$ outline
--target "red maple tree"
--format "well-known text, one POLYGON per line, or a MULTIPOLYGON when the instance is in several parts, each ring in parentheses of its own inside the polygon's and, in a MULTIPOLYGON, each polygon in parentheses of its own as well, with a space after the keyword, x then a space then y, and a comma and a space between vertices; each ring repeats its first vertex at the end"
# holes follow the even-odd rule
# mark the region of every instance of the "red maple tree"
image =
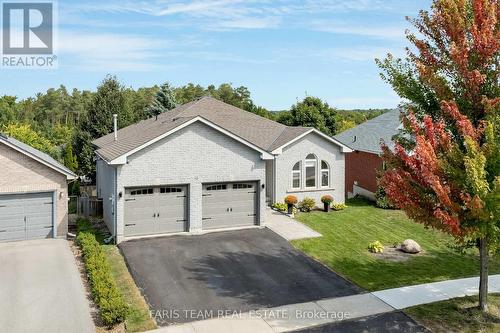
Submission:
POLYGON ((478 246, 480 255, 480 308, 487 310, 488 270, 489 253, 497 248, 500 240, 500 104, 499 73, 500 25, 500 2, 496 0, 434 0, 431 12, 421 11, 418 18, 410 20, 417 29, 420 36, 408 32, 407 36, 416 51, 408 50, 406 61, 390 56, 377 64, 384 70, 383 76, 407 102, 403 106, 402 119, 406 132, 397 139, 394 151, 383 144, 383 157, 388 168, 380 180, 390 202, 405 211, 407 215, 415 221, 450 234, 463 244, 474 244, 478 246))

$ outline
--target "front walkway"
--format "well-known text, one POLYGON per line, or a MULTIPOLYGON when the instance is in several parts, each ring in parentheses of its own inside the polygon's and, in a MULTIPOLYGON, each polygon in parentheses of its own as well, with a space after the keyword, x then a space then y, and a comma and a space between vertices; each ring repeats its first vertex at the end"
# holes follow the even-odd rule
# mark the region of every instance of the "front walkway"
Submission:
POLYGON ((276 233, 284 238, 289 241, 298 239, 309 238, 322 237, 322 235, 301 223, 281 213, 266 207, 266 214, 265 221, 267 227, 276 233))
MULTIPOLYGON (((254 332, 286 332, 354 319, 365 318, 373 315, 392 312, 412 306, 440 301, 453 298, 477 294, 479 279, 475 277, 397 288, 357 295, 333 298, 272 308, 258 310, 241 314, 235 313, 226 317, 193 322, 186 324, 161 328, 150 332, 161 333, 204 333, 228 331, 235 331, 239 333, 254 332)), ((489 292, 500 292, 500 275, 491 275, 489 279, 489 292)))

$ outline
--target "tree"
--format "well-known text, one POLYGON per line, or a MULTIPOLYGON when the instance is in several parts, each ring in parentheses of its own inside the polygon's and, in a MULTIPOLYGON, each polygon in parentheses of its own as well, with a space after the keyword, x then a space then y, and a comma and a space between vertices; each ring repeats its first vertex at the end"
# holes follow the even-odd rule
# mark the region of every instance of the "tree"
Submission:
POLYGON ((409 32, 407 38, 416 48, 416 52, 409 51, 405 61, 391 57, 378 62, 384 73, 382 77, 390 83, 398 94, 409 101, 404 106, 403 123, 407 132, 411 134, 409 145, 402 145, 398 139, 393 152, 383 145, 383 157, 388 168, 380 181, 391 202, 405 211, 407 215, 415 221, 450 234, 462 245, 473 244, 479 248, 480 266, 479 304, 482 311, 487 311, 488 271, 489 253, 498 249, 500 234, 500 110, 499 70, 500 3, 496 0, 434 0, 431 13, 422 11, 417 19, 410 20, 423 37, 418 38, 409 32))
POLYGON ((336 114, 336 110, 331 107, 320 99, 316 97, 312 97, 308 96, 303 99, 303 101, 299 102, 292 106, 290 112, 281 112, 278 117, 278 121, 289 126, 299 126, 314 127, 319 130, 328 135, 334 135, 337 131, 336 114))
POLYGON ((148 117, 152 117, 162 113, 173 109, 177 105, 173 90, 168 82, 160 86, 160 88, 157 92, 153 101, 146 109, 145 112, 148 117))
POLYGON ((134 116, 130 109, 126 105, 122 86, 114 76, 107 76, 102 82, 93 96, 86 112, 86 116, 75 136, 73 147, 78 153, 78 162, 80 174, 88 176, 94 179, 95 173, 94 153, 91 141, 98 138, 113 132, 113 114, 118 114, 118 123, 120 127, 124 127, 134 122, 134 116))
POLYGON ((17 123, 13 123, 3 127, 2 131, 6 134, 26 144, 51 156, 55 159, 60 159, 60 155, 59 152, 53 144, 48 139, 44 137, 34 130, 32 129, 31 125, 27 124, 17 123))
POLYGON ((72 144, 66 144, 63 156, 64 161, 64 165, 70 169, 71 171, 76 172, 78 169, 78 162, 76 157, 73 152, 72 144))

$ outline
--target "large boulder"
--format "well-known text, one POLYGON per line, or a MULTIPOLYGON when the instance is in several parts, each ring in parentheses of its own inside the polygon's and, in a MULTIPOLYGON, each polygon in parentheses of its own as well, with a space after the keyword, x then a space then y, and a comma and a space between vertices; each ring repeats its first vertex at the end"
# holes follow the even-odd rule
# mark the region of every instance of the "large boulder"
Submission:
POLYGON ((411 239, 407 239, 402 242, 400 246, 401 251, 408 253, 415 254, 421 252, 421 246, 415 241, 411 239))

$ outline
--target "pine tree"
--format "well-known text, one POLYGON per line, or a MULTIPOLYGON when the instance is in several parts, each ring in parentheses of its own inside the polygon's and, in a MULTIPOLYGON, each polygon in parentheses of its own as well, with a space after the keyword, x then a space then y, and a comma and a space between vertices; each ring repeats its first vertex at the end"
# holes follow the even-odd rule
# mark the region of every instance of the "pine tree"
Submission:
POLYGON ((156 94, 154 99, 151 105, 146 108, 145 112, 148 117, 153 117, 167 111, 171 110, 176 107, 176 101, 173 90, 168 82, 162 85, 156 94))

